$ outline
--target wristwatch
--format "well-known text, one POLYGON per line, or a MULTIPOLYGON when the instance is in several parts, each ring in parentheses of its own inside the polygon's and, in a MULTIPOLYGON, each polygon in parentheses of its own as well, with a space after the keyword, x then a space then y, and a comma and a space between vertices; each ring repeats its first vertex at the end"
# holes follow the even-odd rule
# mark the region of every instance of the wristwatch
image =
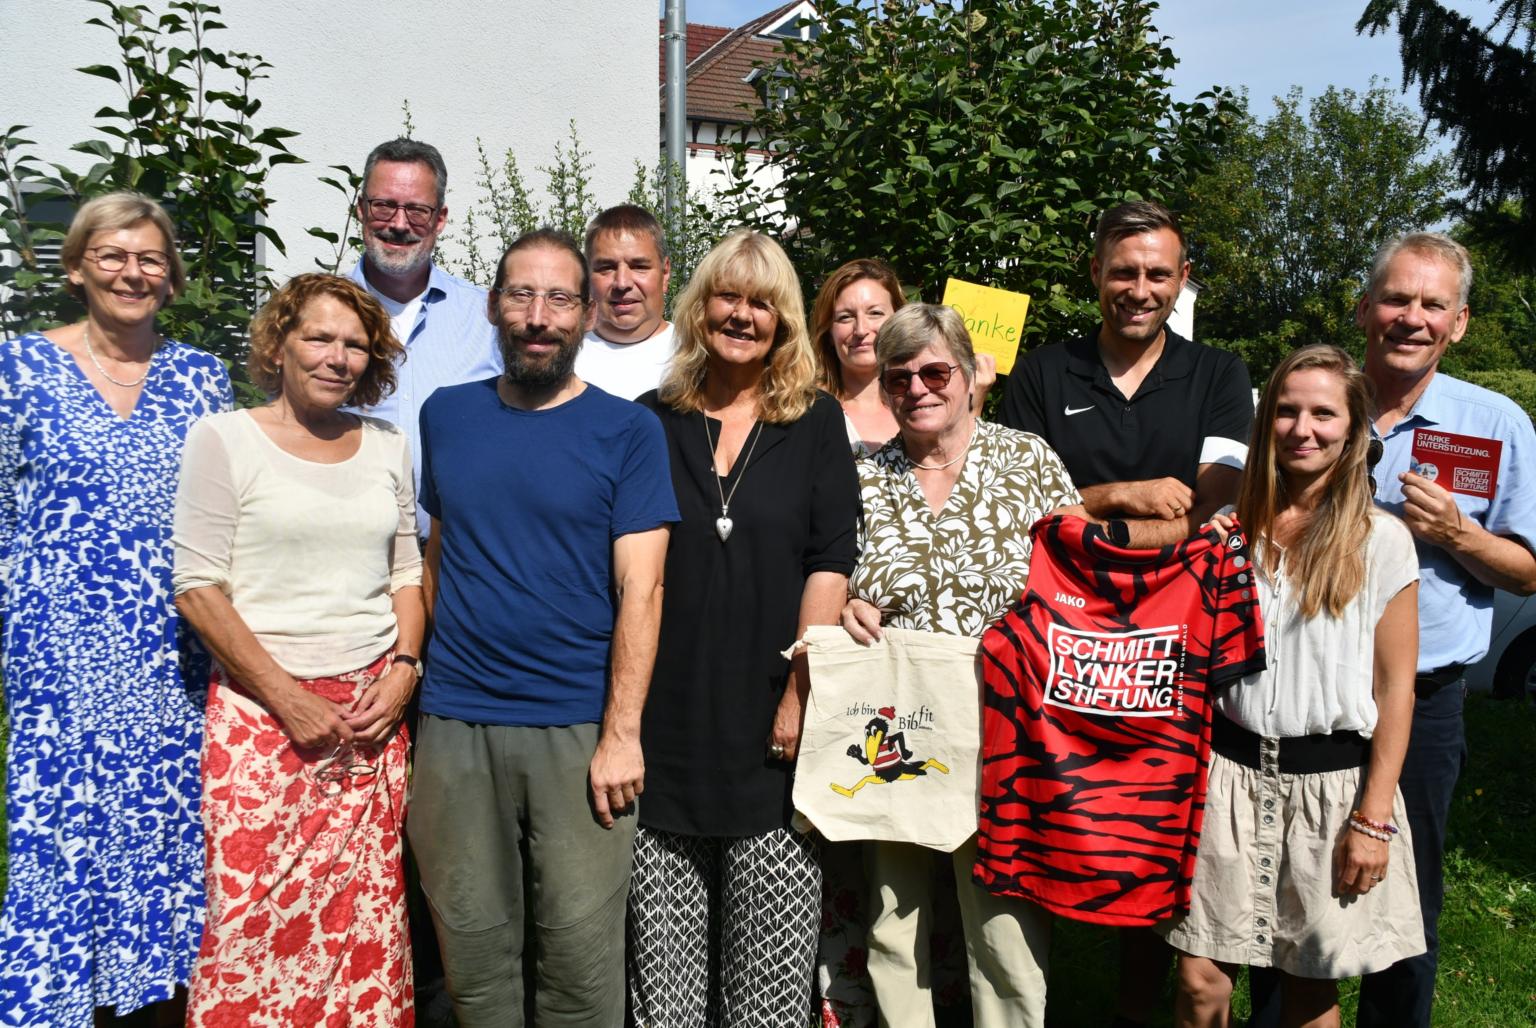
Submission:
POLYGON ((418 658, 414 655, 402 654, 396 654, 393 659, 393 663, 402 663, 411 667, 418 682, 424 676, 424 670, 418 658))
POLYGON ((1109 541, 1117 547, 1128 548, 1130 544, 1130 535, 1127 523, 1121 519, 1111 519, 1105 523, 1105 533, 1109 541))

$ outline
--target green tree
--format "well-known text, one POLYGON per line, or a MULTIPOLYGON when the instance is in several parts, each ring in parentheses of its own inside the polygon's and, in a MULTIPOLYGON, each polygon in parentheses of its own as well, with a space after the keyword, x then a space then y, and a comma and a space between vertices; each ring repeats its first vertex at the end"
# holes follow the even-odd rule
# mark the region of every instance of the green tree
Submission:
POLYGON ((86 21, 115 35, 118 63, 93 65, 78 70, 120 85, 122 102, 97 111, 94 137, 71 148, 95 160, 83 172, 37 158, 22 134, 27 126, 13 126, 0 136, 0 249, 14 258, 0 269, 0 285, 9 292, 0 320, 0 331, 7 335, 79 318, 81 306, 63 290, 64 269, 39 259, 39 247, 62 240, 65 223, 34 220, 31 213, 38 201, 63 200, 71 207, 113 189, 134 189, 162 202, 175 220, 189 275, 188 288, 160 313, 166 334, 237 363, 243 355, 251 308, 270 282, 252 256, 258 236, 283 252, 282 240, 265 222, 273 202, 266 188, 271 167, 302 161, 284 145, 295 131, 255 125, 261 103, 251 92, 270 66, 256 54, 218 49, 208 38, 223 28, 218 5, 187 0, 171 1, 158 16, 145 5, 91 0, 105 10, 86 21))
MULTIPOLYGON (((1455 226, 1450 234, 1468 248, 1474 272, 1469 301, 1472 316, 1465 337, 1446 351, 1441 367, 1458 377, 1493 373, 1497 382, 1515 382, 1505 373, 1522 370, 1527 376, 1536 375, 1536 274, 1508 262, 1498 230, 1490 239, 1486 219, 1475 219, 1455 226)), ((1489 386, 1505 392, 1529 407, 1529 398, 1536 393, 1528 382, 1517 390, 1521 395, 1497 385, 1489 386)), ((1518 220, 1524 213, 1513 209, 1502 212, 1505 217, 1518 220)))
POLYGON ((1352 315, 1375 250, 1390 237, 1440 221, 1453 182, 1446 159, 1430 155, 1428 142, 1418 134, 1415 117, 1385 86, 1373 84, 1365 93, 1331 87, 1307 104, 1299 87, 1274 100, 1274 113, 1261 122, 1250 113, 1245 95, 1234 128, 1216 149, 1213 168, 1193 180, 1179 201, 1190 240, 1194 274, 1203 283, 1197 314, 1202 340, 1224 340, 1244 357, 1257 381, 1293 346, 1314 341, 1358 346, 1352 315))
POLYGON ((1405 88, 1417 84, 1425 116, 1443 132, 1456 136, 1455 165, 1462 184, 1469 188, 1465 216, 1484 221, 1483 232, 1528 269, 1536 269, 1536 0, 1501 0, 1491 23, 1480 28, 1467 16, 1433 0, 1370 0, 1355 28, 1371 35, 1389 31, 1395 19, 1400 36, 1405 88), (1524 201, 1516 206, 1504 206, 1504 200, 1524 201))
MULTIPOLYGON (((487 286, 494 278, 498 258, 516 237, 545 225, 565 230, 582 241, 588 224, 601 208, 591 189, 592 164, 572 120, 567 140, 556 143, 553 162, 535 169, 546 177, 542 204, 524 176, 514 151, 506 150, 498 162, 492 160, 481 141, 477 140, 480 168, 476 180, 480 196, 466 208, 459 233, 446 238, 461 245, 463 258, 447 258, 448 266, 463 277, 487 286)), ((668 213, 665 202, 669 177, 677 174, 663 158, 652 170, 636 161, 635 176, 625 201, 652 211, 661 223, 673 264, 667 300, 667 311, 701 258, 729 229, 729 216, 721 202, 689 189, 682 210, 668 213)), ((346 187, 327 179, 336 188, 346 193, 346 187)))
POLYGON ((663 157, 652 170, 636 161, 635 176, 626 202, 648 209, 661 224, 671 264, 671 272, 666 301, 666 309, 669 318, 676 299, 686 286, 699 262, 735 224, 726 204, 712 194, 704 194, 694 189, 678 189, 680 169, 663 157), (669 180, 677 193, 686 193, 684 201, 676 211, 669 208, 666 202, 669 180))
POLYGON ((882 15, 856 0, 832 0, 818 5, 825 23, 816 39, 786 42, 784 60, 766 76, 771 92, 788 96, 756 114, 747 138, 734 148, 735 198, 744 219, 782 237, 810 289, 834 267, 855 256, 877 256, 890 262, 916 295, 937 301, 951 275, 1029 293, 1034 300, 1025 339, 1048 337, 1087 321, 1095 310, 1087 277, 1093 224, 1100 209, 1125 199, 1167 197, 1200 166, 1221 126, 1224 93, 1190 105, 1171 100, 1168 75, 1177 62, 1150 20, 1155 4, 1138 0, 981 0, 933 5, 887 0, 882 15), (757 139, 769 140, 768 169, 748 178, 757 139), (783 179, 768 189, 755 185, 776 175, 783 179))

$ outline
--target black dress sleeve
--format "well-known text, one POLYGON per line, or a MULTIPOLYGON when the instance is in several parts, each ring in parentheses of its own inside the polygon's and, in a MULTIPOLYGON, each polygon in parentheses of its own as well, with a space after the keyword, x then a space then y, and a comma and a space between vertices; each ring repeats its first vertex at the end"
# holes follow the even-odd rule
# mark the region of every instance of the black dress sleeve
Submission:
POLYGON ((811 484, 810 527, 802 563, 804 575, 823 570, 851 576, 857 557, 857 528, 860 511, 858 479, 839 404, 829 394, 819 393, 809 416, 814 424, 816 453, 811 484))

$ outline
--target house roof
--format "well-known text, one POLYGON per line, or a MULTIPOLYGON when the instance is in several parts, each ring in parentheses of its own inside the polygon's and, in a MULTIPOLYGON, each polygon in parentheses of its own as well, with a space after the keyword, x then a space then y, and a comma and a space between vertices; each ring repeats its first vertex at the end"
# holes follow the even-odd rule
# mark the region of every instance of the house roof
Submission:
MULTIPOLYGON (((688 118, 730 122, 748 121, 748 111, 742 107, 756 108, 762 105, 762 95, 747 79, 757 62, 772 60, 780 50, 778 40, 758 38, 757 34, 781 20, 799 5, 799 0, 791 0, 734 29, 690 24, 687 28, 687 114, 688 118)), ((660 70, 663 87, 665 80, 665 43, 663 39, 660 70)), ((662 106, 664 113, 666 97, 663 93, 662 106)))
MULTIPOLYGON (((709 25, 689 22, 686 28, 686 61, 690 64, 717 42, 732 31, 729 27, 709 25)), ((666 58, 665 21, 661 20, 658 40, 659 54, 658 73, 659 85, 665 86, 666 76, 666 58)))

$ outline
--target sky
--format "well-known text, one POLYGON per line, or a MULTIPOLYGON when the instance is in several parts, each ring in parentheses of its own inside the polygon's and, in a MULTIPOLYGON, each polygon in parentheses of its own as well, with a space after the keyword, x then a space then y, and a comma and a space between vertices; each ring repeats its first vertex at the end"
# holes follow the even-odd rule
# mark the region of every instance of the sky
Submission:
MULTIPOLYGON (((1373 75, 1400 90, 1401 70, 1396 32, 1370 37, 1356 34, 1353 26, 1366 5, 1365 0, 1163 0, 1152 21, 1167 37, 1179 63, 1173 74, 1175 97, 1187 101, 1214 85, 1249 89, 1251 110, 1261 117, 1272 109, 1269 99, 1298 84, 1309 98, 1332 85, 1366 91, 1373 75)), ((689 22, 736 26, 779 5, 771 0, 685 0, 689 22)), ((1449 5, 1486 25, 1497 5, 1491 0, 1450 0, 1449 5)), ((1416 90, 1401 97, 1404 103, 1417 112, 1416 90)))

